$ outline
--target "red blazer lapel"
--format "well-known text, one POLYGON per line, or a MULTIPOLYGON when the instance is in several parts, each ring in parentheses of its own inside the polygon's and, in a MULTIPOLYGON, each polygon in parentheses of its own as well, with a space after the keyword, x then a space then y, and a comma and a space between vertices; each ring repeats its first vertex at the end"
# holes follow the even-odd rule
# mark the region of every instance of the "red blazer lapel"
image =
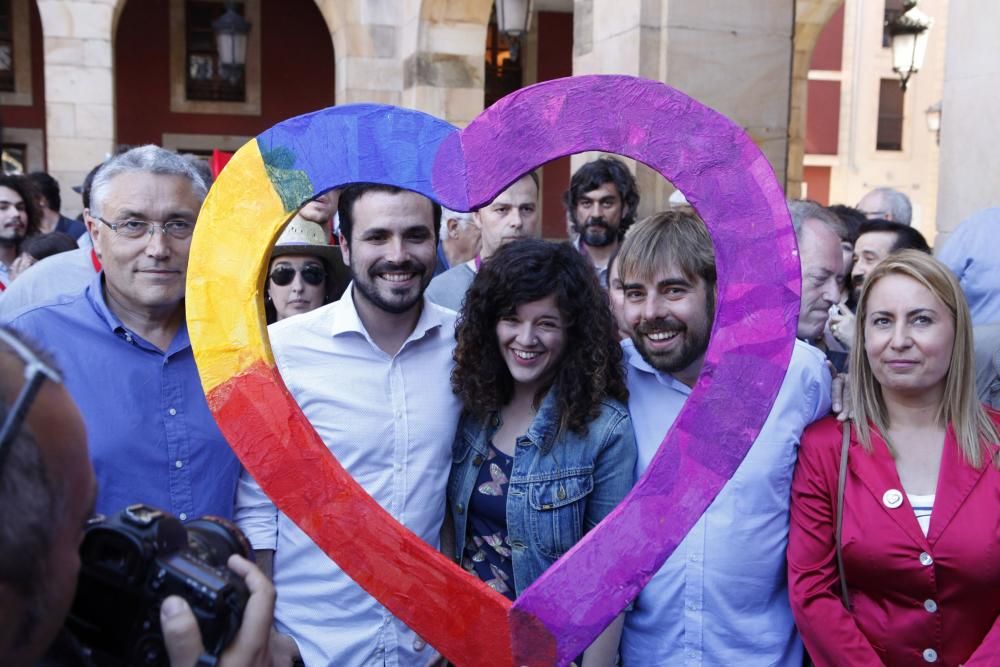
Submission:
POLYGON ((964 459, 950 424, 946 436, 928 536, 930 545, 934 545, 990 465, 988 461, 977 470, 969 465, 964 459))
MULTIPOLYGON (((864 451, 853 431, 848 463, 851 471, 874 498, 879 506, 921 550, 928 550, 929 544, 917 521, 898 476, 892 455, 883 439, 876 430, 871 429, 870 433, 872 449, 870 453, 864 451), (887 506, 885 500, 887 491, 895 491, 901 494, 901 503, 894 508, 887 506)), ((938 509, 935 503, 934 513, 938 509)), ((932 514, 932 531, 934 519, 932 514)))

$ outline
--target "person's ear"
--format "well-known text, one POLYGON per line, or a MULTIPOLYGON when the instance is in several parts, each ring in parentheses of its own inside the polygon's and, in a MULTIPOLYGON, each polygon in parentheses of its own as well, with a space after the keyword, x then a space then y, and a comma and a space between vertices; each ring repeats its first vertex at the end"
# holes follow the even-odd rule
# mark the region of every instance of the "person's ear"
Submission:
POLYGON ((350 250, 348 242, 343 233, 338 230, 338 243, 342 256, 345 265, 349 267, 350 265, 350 250))
POLYGON ((458 238, 459 221, 454 218, 449 218, 447 221, 447 227, 448 237, 452 239, 458 238))
POLYGON ((91 213, 91 209, 87 208, 83 210, 84 221, 87 231, 91 238, 94 251, 99 260, 101 257, 101 252, 99 244, 99 238, 102 231, 102 225, 91 213))

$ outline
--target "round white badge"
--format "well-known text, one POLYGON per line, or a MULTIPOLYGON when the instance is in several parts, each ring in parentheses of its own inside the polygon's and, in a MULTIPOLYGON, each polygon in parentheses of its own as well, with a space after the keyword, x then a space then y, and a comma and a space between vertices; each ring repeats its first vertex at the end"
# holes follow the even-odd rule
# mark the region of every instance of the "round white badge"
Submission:
POLYGON ((903 501, 903 495, 899 490, 891 489, 884 493, 883 498, 883 503, 887 508, 894 509, 900 507, 903 501))

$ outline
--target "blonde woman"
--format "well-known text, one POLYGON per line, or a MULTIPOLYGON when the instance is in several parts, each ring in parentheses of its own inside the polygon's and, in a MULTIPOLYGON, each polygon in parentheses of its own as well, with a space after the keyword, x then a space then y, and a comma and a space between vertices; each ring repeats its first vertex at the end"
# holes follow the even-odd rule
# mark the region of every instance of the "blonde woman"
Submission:
POLYGON ((1000 472, 997 455, 1000 414, 981 407, 975 394, 971 319, 958 281, 945 266, 925 253, 907 250, 887 256, 867 277, 859 301, 850 366, 855 414, 846 448, 842 442, 842 426, 831 417, 814 425, 804 433, 793 484, 788 560, 791 603, 801 635, 815 665, 1000 665, 1000 472), (847 451, 846 465, 841 469, 842 451, 847 451))

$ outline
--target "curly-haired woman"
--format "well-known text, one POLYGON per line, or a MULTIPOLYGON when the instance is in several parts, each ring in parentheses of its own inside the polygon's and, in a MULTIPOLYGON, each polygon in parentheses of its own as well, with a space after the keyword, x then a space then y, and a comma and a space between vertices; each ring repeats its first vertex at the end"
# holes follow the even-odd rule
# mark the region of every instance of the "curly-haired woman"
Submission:
MULTIPOLYGON (((632 487, 636 454, 633 431, 625 404, 627 395, 615 325, 605 295, 586 259, 569 245, 521 239, 504 246, 482 266, 466 296, 458 326, 452 385, 465 404, 454 446, 454 457, 449 489, 449 504, 455 531, 455 559, 494 589, 513 600, 620 502, 632 487)), ((614 665, 621 628, 620 618, 585 652, 583 665, 614 665)))

